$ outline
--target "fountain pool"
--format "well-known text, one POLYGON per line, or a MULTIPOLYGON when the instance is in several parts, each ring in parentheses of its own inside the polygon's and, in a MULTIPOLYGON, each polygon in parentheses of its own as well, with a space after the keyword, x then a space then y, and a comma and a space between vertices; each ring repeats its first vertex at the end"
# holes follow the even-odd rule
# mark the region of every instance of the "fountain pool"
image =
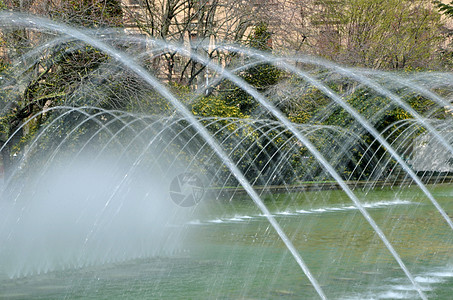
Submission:
POLYGON ((18 57, 2 78, 1 117, 9 127, 3 132, 1 148, 5 173, 0 192, 0 297, 10 299, 112 298, 213 299, 328 299, 448 299, 453 282, 452 235, 453 192, 449 167, 453 153, 450 105, 450 73, 417 73, 406 75, 351 69, 311 57, 276 57, 269 54, 232 45, 218 45, 220 50, 240 56, 239 67, 225 67, 186 47, 157 40, 141 40, 147 47, 145 53, 133 56, 124 44, 131 42, 131 37, 82 30, 40 18, 11 13, 0 13, 0 24, 4 30, 19 28, 35 31, 37 44, 18 57), (59 69, 35 75, 58 59, 78 53, 83 49, 95 49, 102 59, 82 80, 62 84, 61 93, 44 96, 20 109, 23 93, 28 96, 36 91, 30 87, 49 83, 43 77, 59 69), (170 52, 210 69, 211 78, 192 92, 180 96, 145 64, 147 59, 170 52), (225 82, 247 94, 256 105, 250 116, 202 116, 195 108, 204 94, 225 82), (263 64, 280 68, 287 78, 262 94, 236 73, 263 64), (291 122, 295 112, 301 113, 315 103, 316 108, 310 120, 304 123, 291 122), (409 117, 398 120, 390 118, 402 112, 409 117))

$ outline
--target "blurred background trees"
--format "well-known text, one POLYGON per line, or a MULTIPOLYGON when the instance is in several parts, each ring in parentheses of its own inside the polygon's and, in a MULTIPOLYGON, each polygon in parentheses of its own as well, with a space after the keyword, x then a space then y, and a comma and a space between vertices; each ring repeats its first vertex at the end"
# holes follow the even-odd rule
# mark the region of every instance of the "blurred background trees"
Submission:
POLYGON ((426 1, 390 0, 337 0, 335 1, 313 1, 301 4, 301 11, 304 11, 303 18, 306 24, 310 24, 310 32, 307 36, 307 42, 313 53, 335 61, 361 67, 385 69, 402 69, 408 66, 427 68, 437 68, 439 63, 438 51, 445 42, 444 27, 445 23, 436 7, 426 1))

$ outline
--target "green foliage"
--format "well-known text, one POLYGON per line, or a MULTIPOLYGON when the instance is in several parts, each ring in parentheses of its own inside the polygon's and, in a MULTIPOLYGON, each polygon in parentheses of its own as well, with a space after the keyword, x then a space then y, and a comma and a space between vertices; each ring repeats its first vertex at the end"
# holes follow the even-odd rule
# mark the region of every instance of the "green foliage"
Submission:
POLYGON ((448 4, 440 2, 442 1, 437 0, 435 1, 433 1, 433 3, 438 9, 441 13, 450 18, 453 17, 453 1, 452 1, 448 4))
POLYGON ((14 119, 15 113, 14 111, 11 111, 5 114, 0 117, 0 140, 6 140, 10 134, 11 129, 10 124, 13 119, 14 119))
MULTIPOLYGON (((131 86, 131 81, 129 80, 127 89, 124 88, 124 82, 120 81, 116 83, 117 88, 114 93, 118 99, 127 99, 127 102, 123 103, 125 111, 143 113, 149 115, 158 115, 162 116, 169 115, 174 112, 174 109, 168 100, 155 90, 151 88, 146 84, 141 82, 139 83, 135 82, 135 86, 131 86), (131 97, 130 90, 135 90, 134 97, 131 97)), ((167 87, 177 98, 183 102, 187 102, 190 98, 192 94, 189 87, 172 82, 170 82, 167 87)))
MULTIPOLYGON (((448 47, 442 47, 439 52, 440 54, 440 58, 443 65, 446 69, 451 69, 453 66, 453 53, 452 48, 451 33, 446 34, 449 38, 449 40, 448 47)), ((434 6, 437 7, 438 11, 446 17, 450 19, 453 18, 453 1, 452 1, 448 4, 440 2, 442 1, 435 0, 437 1, 433 1, 434 6)))
POLYGON ((24 96, 24 100, 29 103, 35 101, 36 99, 48 97, 57 94, 64 94, 68 95, 74 91, 88 77, 93 77, 93 71, 99 68, 102 63, 106 62, 110 58, 93 47, 87 46, 80 48, 70 43, 60 48, 49 60, 47 68, 40 72, 36 79, 30 83, 25 92, 24 96), (77 50, 71 51, 69 50, 75 46, 77 50))
POLYGON ((320 35, 318 39, 318 54, 337 61, 343 61, 350 64, 364 67, 386 69, 401 69, 407 66, 426 67, 436 66, 436 50, 445 42, 442 33, 442 21, 439 13, 424 1, 416 0, 344 0, 341 5, 342 9, 338 9, 339 5, 335 1, 322 1, 326 13, 319 17, 322 22, 318 24, 320 35))
MULTIPOLYGON (((213 117, 217 119, 221 118, 236 119, 242 120, 248 117, 242 113, 238 106, 228 104, 222 97, 210 95, 212 96, 200 97, 192 106, 192 112, 195 116, 204 117, 213 117)), ((233 132, 236 137, 248 135, 248 126, 243 126, 240 132, 235 132, 238 128, 238 124, 240 125, 244 125, 244 122, 238 120, 237 123, 226 120, 222 120, 221 122, 217 122, 216 125, 210 125, 209 129, 213 132, 217 132, 219 130, 225 130, 220 128, 225 127, 228 134, 233 132)), ((205 121, 201 120, 206 124, 210 124, 212 121, 205 121)), ((234 145, 232 143, 231 147, 234 145)))
MULTIPOLYGON (((68 99, 76 99, 71 105, 95 105, 99 107, 160 115, 169 115, 175 110, 165 98, 135 77, 114 67, 108 56, 91 47, 73 43, 65 43, 42 56, 46 58, 30 72, 34 76, 21 95, 0 95, 5 99, 15 99, 15 107, 0 118, 0 132, 2 139, 7 138, 17 126, 32 114, 43 110, 45 106, 65 104, 68 99)), ((313 26, 327 26, 335 28, 331 41, 336 55, 353 64, 375 68, 404 68, 430 60, 440 38, 437 31, 440 19, 438 14, 430 14, 429 8, 418 5, 411 6, 410 1, 384 0, 344 0, 342 9, 338 11, 338 1, 321 1, 330 8, 323 22, 313 22, 313 26)), ((208 127, 211 132, 222 131, 217 135, 223 147, 244 170, 251 164, 259 166, 245 174, 252 181, 266 176, 255 171, 268 167, 270 158, 276 160, 289 136, 272 134, 265 135, 253 130, 244 119, 256 114, 258 106, 257 101, 231 82, 222 82, 219 94, 197 98, 191 106, 193 114, 200 117, 231 118, 235 121, 223 120, 208 127)), ((302 124, 314 121, 326 125, 334 125, 346 128, 357 122, 343 108, 333 105, 331 100, 319 90, 305 85, 301 91, 302 81, 291 77, 282 89, 292 88, 289 98, 276 105, 294 122, 302 124)), ((64 0, 60 8, 52 11, 53 17, 66 20, 85 27, 118 26, 122 25, 122 12, 119 0, 64 0)), ((393 105, 389 99, 381 96, 366 88, 357 88, 345 96, 346 101, 380 130, 397 121, 412 118, 406 111, 393 105)), ((268 95, 274 93, 273 87, 281 83, 283 73, 271 64, 260 63, 238 74, 241 78, 260 92, 268 95)), ((257 24, 248 39, 248 45, 263 52, 272 52, 272 34, 265 22, 257 24)), ((304 169, 316 174, 317 163, 301 145, 285 161, 291 165, 283 170, 304 169)), ((73 121, 71 116, 55 124, 53 139, 41 140, 40 149, 44 152, 52 148, 53 144, 63 140, 73 121)), ((421 114, 430 113, 435 105, 429 99, 402 91, 395 91, 412 107, 421 114)), ((11 153, 20 151, 52 117, 49 112, 47 117, 38 118, 27 127, 27 131, 14 146, 11 153)), ((79 128, 65 146, 76 150, 77 141, 90 138, 96 127, 87 125, 79 128)), ((168 87, 183 103, 193 96, 189 87, 169 82, 168 87)), ((317 136, 314 144, 321 149, 328 148, 330 137, 328 132, 317 136)), ((434 1, 439 11, 453 18, 453 0, 449 5, 434 1)), ((362 154, 356 145, 351 145, 351 157, 358 158, 362 154)), ((344 165, 342 171, 345 177, 349 175, 354 165, 344 165)), ((341 90, 344 83, 337 84, 327 83, 335 92, 341 90)), ((7 72, 8 64, 2 59, 0 67, 7 72)), ((334 149, 328 149, 327 157, 335 157, 334 149)), ((265 125, 261 130, 270 132, 272 125, 265 125)), ((222 174, 221 183, 229 173, 225 170, 222 174)), ((370 136, 362 135, 368 142, 372 140, 370 136)), ((442 117, 438 111, 434 111, 436 117, 442 117)), ((207 125, 213 119, 201 121, 207 125)), ((292 148, 297 142, 285 145, 292 148)), ((101 122, 111 121, 107 116, 101 122)), ((185 153, 187 159, 191 158, 190 153, 185 153)), ((0 1, 0 10, 5 5, 0 1)), ((8 42, 0 39, 2 45, 8 42)))
MULTIPOLYGON (((375 126, 378 130, 382 130, 389 125, 398 121, 406 119, 413 118, 411 114, 403 108, 399 107, 390 99, 379 95, 365 88, 361 88, 354 91, 345 101, 351 106, 365 119, 375 126)), ((402 101, 406 103, 421 115, 425 115, 436 107, 435 103, 431 100, 414 93, 402 94, 400 97, 402 101)), ((354 119, 350 114, 338 106, 335 110, 325 122, 330 125, 345 126, 350 125, 356 121, 354 119)), ((439 112, 435 117, 440 117, 439 112)))
MULTIPOLYGON (((292 122, 300 124, 311 122, 313 117, 327 105, 332 101, 324 94, 324 93, 308 84, 302 79, 296 76, 291 76, 267 91, 266 96, 274 102, 275 104, 292 122)), ((319 122, 315 121, 313 122, 317 123, 319 122)))
POLYGON ((260 22, 255 28, 253 32, 249 38, 249 43, 250 47, 263 51, 270 51, 272 48, 272 44, 271 33, 269 32, 267 24, 264 22, 260 22))
MULTIPOLYGON (((18 83, 12 88, 3 90, 1 94, 2 98, 10 103, 3 103, 4 107, 10 107, 0 118, 0 131, 2 140, 8 139, 13 132, 33 115, 53 106, 64 105, 71 101, 73 105, 91 105, 98 104, 89 102, 90 98, 84 96, 78 97, 77 92, 86 89, 88 80, 92 80, 100 66, 109 60, 108 56, 91 47, 74 42, 69 42, 46 50, 42 55, 45 59, 39 64, 35 64, 18 78, 16 73, 11 71, 7 61, 2 72, 2 78, 7 82, 14 82, 18 83)), ((16 134, 13 140, 8 143, 8 152, 12 155, 20 151, 35 137, 37 132, 46 124, 47 119, 52 117, 52 112, 41 115, 28 124, 16 134)), ((41 148, 46 149, 51 146, 42 144, 41 148)), ((5 155, 3 159, 9 159, 5 155)))
POLYGON ((192 107, 192 111, 194 115, 198 116, 207 117, 223 117, 244 118, 245 116, 241 111, 238 106, 228 105, 224 99, 220 97, 216 96, 209 96, 207 97, 203 97, 198 100, 192 107))
MULTIPOLYGON (((378 122, 378 120, 375 120, 378 114, 382 115, 385 110, 389 107, 390 100, 384 97, 377 96, 371 91, 365 88, 357 90, 345 99, 347 103, 355 109, 361 115, 366 119, 372 123, 378 122)), ((345 110, 339 106, 336 106, 335 110, 331 113, 329 117, 325 122, 328 125, 334 125, 343 127, 351 125, 354 121, 354 117, 352 116, 345 110)))
MULTIPOLYGON (((239 74, 240 77, 255 88, 260 92, 264 92, 278 82, 282 76, 281 71, 271 64, 265 63, 254 66, 239 74)), ((229 82, 223 84, 223 90, 228 91, 222 95, 228 105, 237 106, 244 115, 252 115, 258 106, 256 100, 240 88, 229 82)), ((271 35, 266 24, 265 23, 261 23, 256 26, 254 31, 249 38, 249 45, 257 49, 270 52, 272 50, 271 35)))
POLYGON ((121 27, 123 24, 123 13, 120 0, 63 0, 59 6, 55 7, 50 7, 50 13, 53 19, 57 19, 84 27, 99 27, 108 26, 121 27))

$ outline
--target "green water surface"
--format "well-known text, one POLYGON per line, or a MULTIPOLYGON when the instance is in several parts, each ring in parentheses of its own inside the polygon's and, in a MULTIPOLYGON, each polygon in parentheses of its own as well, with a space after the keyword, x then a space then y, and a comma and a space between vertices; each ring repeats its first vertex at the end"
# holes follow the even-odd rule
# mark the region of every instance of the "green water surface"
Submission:
MULTIPOLYGON (((246 196, 236 196, 232 201, 207 199, 190 212, 192 221, 182 226, 182 241, 180 249, 174 254, 158 257, 142 258, 90 267, 57 271, 15 279, 0 277, 0 299, 319 299, 315 290, 267 220, 246 196)), ((325 191, 263 196, 267 205, 306 263, 329 299, 417 299, 418 295, 399 266, 358 210, 351 207, 351 201, 340 191, 325 191)), ((358 193, 362 202, 367 204, 369 213, 381 228, 426 294, 429 299, 452 299, 453 283, 453 232, 433 206, 419 190, 414 187, 402 190, 382 189, 367 193, 358 193)), ((453 215, 453 187, 443 185, 429 188, 447 213, 453 215)))

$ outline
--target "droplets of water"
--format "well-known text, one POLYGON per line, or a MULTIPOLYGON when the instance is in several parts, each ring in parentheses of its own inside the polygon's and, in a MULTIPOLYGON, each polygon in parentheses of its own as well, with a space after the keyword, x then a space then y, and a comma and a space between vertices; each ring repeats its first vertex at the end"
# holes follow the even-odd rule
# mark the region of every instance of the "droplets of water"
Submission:
MULTIPOLYGON (((308 214, 343 213, 358 209, 354 206, 348 205, 342 205, 338 206, 329 206, 316 208, 306 209, 297 209, 278 211, 271 214, 276 217, 293 217, 302 216, 308 214)), ((192 220, 186 223, 188 225, 206 225, 211 223, 218 224, 224 223, 225 224, 256 220, 265 217, 263 214, 253 215, 240 215, 236 214, 233 216, 226 216, 218 218, 207 220, 192 220)), ((406 200, 396 199, 397 200, 386 201, 366 202, 362 205, 366 208, 371 209, 380 209, 388 207, 410 205, 419 205, 419 203, 406 200)))
MULTIPOLYGON (((362 293, 346 296, 339 298, 345 300, 380 299, 415 299, 419 297, 413 285, 407 283, 405 279, 400 277, 388 278, 382 285, 372 286, 369 292, 362 293)), ((451 266, 447 266, 442 268, 437 268, 437 271, 429 271, 416 274, 414 278, 420 286, 422 292, 433 293, 431 297, 428 293, 428 298, 439 299, 444 299, 444 297, 449 297, 449 295, 436 295, 436 289, 443 284, 453 284, 453 274, 451 266)))

